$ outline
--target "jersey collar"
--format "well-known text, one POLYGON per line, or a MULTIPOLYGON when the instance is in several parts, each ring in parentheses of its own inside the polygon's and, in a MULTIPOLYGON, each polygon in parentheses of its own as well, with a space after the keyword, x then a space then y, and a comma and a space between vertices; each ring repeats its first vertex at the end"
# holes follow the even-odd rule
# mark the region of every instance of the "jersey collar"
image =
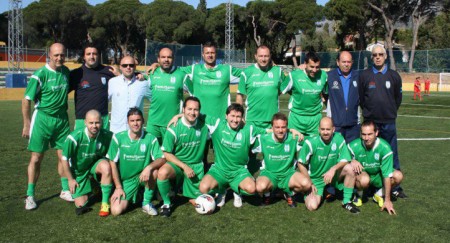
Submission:
POLYGON ((282 142, 279 142, 274 135, 274 133, 272 133, 272 138, 274 142, 279 143, 283 143, 285 140, 286 142, 286 140, 288 136, 288 132, 287 132, 284 137, 282 142))
POLYGON ((48 63, 44 66, 50 71, 55 72, 56 72, 56 70, 51 68, 48 63))
MULTIPOLYGON (((85 127, 84 131, 87 137, 89 142, 91 142, 91 137, 89 136, 88 129, 89 128, 85 127)), ((99 135, 100 131, 99 129, 99 131, 95 137, 94 140, 96 140, 99 135)))
MULTIPOLYGON (((137 141, 140 141, 144 135, 144 131, 145 130, 141 129, 141 135, 137 141)), ((137 140, 133 140, 131 137, 130 132, 132 131, 128 130, 128 136, 131 142, 135 141, 137 140)))
MULTIPOLYGON (((378 146, 380 142, 380 139, 377 137, 374 143, 374 145, 371 150, 375 150, 378 146)), ((365 149, 365 150, 369 151, 365 145, 363 140, 361 139, 362 144, 365 149)))
POLYGON ((186 120, 184 116, 181 118, 181 120, 183 125, 184 125, 189 128, 196 126, 198 121, 198 117, 196 120, 194 124, 193 125, 189 125, 191 124, 187 121, 186 120))

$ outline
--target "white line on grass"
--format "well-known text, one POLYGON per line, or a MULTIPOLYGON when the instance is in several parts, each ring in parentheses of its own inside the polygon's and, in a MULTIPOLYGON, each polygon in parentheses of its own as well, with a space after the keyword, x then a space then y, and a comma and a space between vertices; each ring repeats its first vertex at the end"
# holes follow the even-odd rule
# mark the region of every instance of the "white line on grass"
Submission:
POLYGON ((434 119, 450 119, 450 117, 445 117, 429 116, 425 116, 409 115, 399 115, 397 116, 404 117, 410 117, 419 118, 434 119))
POLYGON ((406 103, 402 103, 402 105, 406 105, 419 106, 425 106, 440 107, 450 107, 450 106, 446 105, 438 105, 426 104, 422 104, 406 103))
POLYGON ((450 140, 450 138, 399 138, 396 140, 403 141, 437 141, 450 140))

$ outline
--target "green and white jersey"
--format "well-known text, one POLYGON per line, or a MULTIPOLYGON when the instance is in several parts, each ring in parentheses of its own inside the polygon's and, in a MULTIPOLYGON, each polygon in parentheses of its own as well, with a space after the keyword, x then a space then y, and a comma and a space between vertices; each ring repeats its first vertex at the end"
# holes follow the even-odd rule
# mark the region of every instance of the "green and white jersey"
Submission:
POLYGON ((198 119, 194 125, 190 125, 183 116, 182 118, 178 119, 176 126, 172 125, 168 128, 165 134, 163 141, 162 151, 166 152, 171 153, 176 156, 179 160, 188 165, 202 163, 203 155, 209 135, 208 129, 203 119, 198 119))
POLYGON ((312 179, 319 179, 332 167, 340 162, 351 162, 351 157, 343 137, 340 133, 335 132, 332 139, 329 144, 325 144, 320 136, 308 137, 305 141, 299 155, 298 161, 305 165, 309 165, 309 174, 312 179))
POLYGON ((157 138, 143 130, 141 136, 138 140, 132 140, 129 134, 132 131, 124 131, 114 134, 107 156, 112 162, 118 163, 118 168, 121 180, 123 181, 139 175, 145 167, 155 160, 164 157, 159 145, 157 138))
POLYGON ((188 91, 186 84, 188 77, 185 73, 178 68, 173 67, 170 73, 164 72, 161 68, 157 68, 154 73, 149 76, 148 78, 151 95, 151 102, 147 121, 148 124, 162 126, 166 126, 172 117, 180 113, 182 109, 183 97, 183 91, 188 91))
POLYGON ((362 139, 359 138, 349 143, 348 148, 351 154, 352 158, 360 162, 366 172, 370 175, 375 175, 381 173, 383 178, 387 178, 392 177, 394 169, 393 166, 393 153, 391 148, 389 144, 384 140, 378 137, 376 140, 373 149, 367 150, 362 139))
POLYGON ((284 94, 290 91, 292 91, 288 107, 293 113, 300 115, 307 116, 311 116, 319 114, 322 110, 322 104, 321 93, 328 94, 327 81, 327 76, 326 72, 322 70, 317 74, 315 78, 310 78, 304 70, 295 70, 290 73, 283 81, 281 85, 281 89, 284 94))
POLYGON ((279 90, 281 82, 284 78, 284 74, 279 66, 273 66, 269 71, 264 71, 259 68, 257 64, 248 67, 242 72, 237 93, 247 96, 246 101, 246 121, 261 121, 266 122, 271 121, 273 115, 279 111, 279 90))
POLYGON ((244 126, 234 130, 228 124, 227 120, 206 116, 206 123, 208 127, 214 147, 215 159, 215 166, 225 171, 235 171, 247 165, 249 159, 248 155, 251 147, 254 143, 258 135, 267 133, 264 129, 257 128, 252 125, 245 124, 244 126))
POLYGON ((231 104, 230 93, 230 82, 240 76, 242 70, 228 65, 219 64, 210 69, 205 66, 205 64, 197 64, 186 67, 180 68, 190 75, 191 81, 188 86, 193 96, 199 98, 201 105, 201 113, 204 114, 216 117, 224 117, 227 107, 231 104))
POLYGON ((68 107, 69 77, 70 70, 66 66, 62 66, 58 71, 52 69, 47 63, 45 66, 35 71, 29 80, 27 86, 25 93, 25 99, 30 100, 35 102, 35 109, 36 109, 50 115, 55 115, 65 113, 68 107))
POLYGON ((70 167, 75 176, 85 174, 86 171, 90 170, 95 163, 101 158, 105 158, 109 148, 111 141, 113 133, 109 131, 104 129, 100 129, 100 130, 95 138, 91 138, 89 137, 87 128, 83 128, 74 131, 66 138, 63 149, 62 154, 62 159, 69 162, 70 167))
POLYGON ((283 141, 278 143, 273 133, 269 133, 258 137, 257 147, 252 152, 262 152, 263 158, 261 170, 266 170, 278 176, 282 176, 291 169, 295 167, 296 160, 296 156, 301 147, 296 139, 294 139, 291 133, 287 133, 283 141))

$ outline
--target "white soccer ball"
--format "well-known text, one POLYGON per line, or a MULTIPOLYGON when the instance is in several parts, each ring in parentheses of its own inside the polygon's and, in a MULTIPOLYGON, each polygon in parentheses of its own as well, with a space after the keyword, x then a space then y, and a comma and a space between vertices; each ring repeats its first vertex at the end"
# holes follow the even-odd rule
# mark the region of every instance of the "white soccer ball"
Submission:
POLYGON ((214 212, 216 206, 215 201, 213 197, 207 194, 202 194, 204 195, 200 195, 195 201, 196 205, 195 207, 196 211, 200 214, 210 214, 214 212))

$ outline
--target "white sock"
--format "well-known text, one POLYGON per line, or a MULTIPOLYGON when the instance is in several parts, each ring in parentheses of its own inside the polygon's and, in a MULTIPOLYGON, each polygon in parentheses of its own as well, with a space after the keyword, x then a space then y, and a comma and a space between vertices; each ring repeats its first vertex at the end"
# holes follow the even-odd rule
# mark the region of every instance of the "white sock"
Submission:
POLYGON ((270 192, 268 192, 264 193, 265 198, 266 197, 269 197, 270 196, 270 192))
POLYGON ((377 195, 382 197, 383 195, 384 197, 384 190, 385 189, 381 188, 376 192, 377 195))

